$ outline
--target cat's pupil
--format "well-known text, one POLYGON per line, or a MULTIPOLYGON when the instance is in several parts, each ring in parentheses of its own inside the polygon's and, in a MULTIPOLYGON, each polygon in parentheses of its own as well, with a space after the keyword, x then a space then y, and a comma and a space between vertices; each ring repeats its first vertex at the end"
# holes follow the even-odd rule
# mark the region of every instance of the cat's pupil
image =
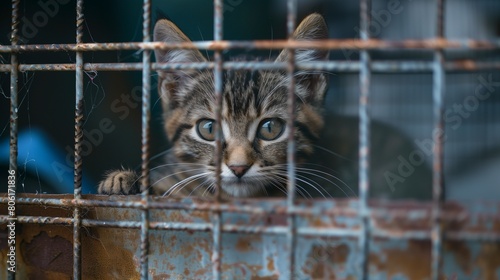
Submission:
POLYGON ((284 130, 284 126, 285 122, 280 119, 275 118, 271 119, 267 119, 262 121, 258 132, 257 135, 259 138, 264 140, 269 141, 277 139, 281 135, 284 130))
POLYGON ((207 119, 203 119, 198 122, 197 127, 197 132, 200 137, 205 140, 209 141, 213 141, 215 140, 215 136, 213 127, 214 121, 212 120, 207 119))
POLYGON ((272 122, 270 121, 268 121, 264 123, 263 127, 268 130, 266 131, 269 133, 271 133, 272 127, 272 122))
POLYGON ((208 133, 212 134, 213 124, 211 123, 205 123, 203 127, 204 129, 208 131, 208 133))

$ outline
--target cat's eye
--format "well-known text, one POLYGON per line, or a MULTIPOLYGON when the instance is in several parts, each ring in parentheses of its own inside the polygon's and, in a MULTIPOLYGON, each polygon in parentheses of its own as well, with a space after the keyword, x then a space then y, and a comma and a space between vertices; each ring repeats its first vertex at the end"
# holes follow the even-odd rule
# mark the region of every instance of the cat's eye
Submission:
POLYGON ((277 118, 272 118, 268 119, 264 119, 259 125, 258 131, 257 133, 257 137, 263 140, 270 141, 274 140, 281 136, 285 128, 285 121, 282 120, 277 118))
POLYGON ((199 136, 203 139, 207 141, 214 141, 215 139, 215 129, 214 125, 215 121, 210 119, 203 119, 197 122, 197 132, 199 136))

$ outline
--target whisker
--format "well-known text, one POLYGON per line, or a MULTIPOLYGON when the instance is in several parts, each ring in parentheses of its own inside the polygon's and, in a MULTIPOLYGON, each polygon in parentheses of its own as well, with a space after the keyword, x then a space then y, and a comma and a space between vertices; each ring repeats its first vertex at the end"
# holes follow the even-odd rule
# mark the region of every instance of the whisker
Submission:
MULTIPOLYGON (((267 173, 262 174, 262 176, 270 181, 268 182, 270 183, 277 188, 286 195, 288 195, 287 188, 276 184, 278 182, 285 184, 289 181, 283 176, 285 174, 277 173, 267 173)), ((310 199, 312 197, 308 191, 302 186, 300 184, 296 184, 296 190, 302 197, 307 198, 306 193, 305 195, 306 192, 310 199)), ((320 193, 322 192, 317 191, 320 193)), ((308 182, 303 182, 306 183, 308 182)))
POLYGON ((205 190, 202 195, 202 196, 206 196, 206 193, 211 190, 214 190, 214 186, 215 184, 213 181, 205 190))
POLYGON ((159 179, 150 186, 153 186, 162 181, 172 176, 178 175, 184 173, 193 172, 202 170, 206 170, 203 168, 198 168, 194 169, 190 169, 177 172, 170 174, 159 179))
MULTIPOLYGON (((316 182, 311 180, 309 183, 308 178, 297 174, 297 180, 301 181, 312 187, 314 189, 324 198, 327 198, 323 192, 326 192, 331 199, 333 197, 327 192, 325 188, 320 185, 320 184, 316 182), (321 188, 323 191, 322 193, 321 189, 320 191, 321 188), (313 185, 315 184, 316 186, 313 185)), ((312 199, 312 196, 311 197, 312 199)))
POLYGON ((196 190, 205 185, 208 183, 209 185, 209 187, 206 188, 202 195, 203 196, 205 196, 205 194, 207 190, 210 186, 211 185, 214 184, 211 180, 207 178, 190 192, 189 196, 192 196, 196 191, 196 190))
MULTIPOLYGON (((296 181, 302 182, 308 185, 314 189, 325 198, 327 197, 316 187, 311 183, 307 181, 305 177, 297 174, 296 179, 298 180, 296 181)), ((296 189, 298 189, 297 187, 301 187, 304 192, 312 199, 313 198, 311 194, 302 186, 300 186, 297 184, 296 183, 296 189)), ((278 175, 284 175, 287 173, 278 173, 278 175)), ((322 187, 318 184, 319 183, 312 181, 318 185, 318 187, 322 187)), ((325 191, 323 187, 323 191, 327 192, 325 191)))
POLYGON ((173 192, 178 192, 181 190, 190 183, 200 178, 208 175, 212 173, 210 172, 204 172, 206 173, 202 173, 191 176, 184 179, 176 183, 168 190, 162 195, 164 196, 169 195, 175 193, 173 192))
MULTIPOLYGON (((351 193, 356 197, 356 193, 354 192, 352 188, 339 178, 333 175, 326 172, 320 170, 302 167, 296 167, 296 171, 299 173, 306 174, 317 177, 326 181, 334 186, 343 192, 346 197, 350 197, 350 195, 344 190, 343 185, 351 193), (342 186, 328 179, 326 176, 330 177, 336 180, 342 184, 342 186), (315 174, 314 172, 318 173, 320 174, 315 174), (325 176, 321 176, 321 174, 325 176)), ((301 179, 300 181, 308 185, 317 191, 321 195, 325 198, 325 192, 329 197, 333 196, 321 184, 310 178, 297 174, 297 179, 301 179), (311 185, 313 181, 314 185, 311 185)), ((279 175, 287 177, 287 171, 285 168, 289 165, 285 163, 283 164, 279 164, 262 168, 261 171, 266 172, 280 172, 279 175)), ((314 165, 313 163, 309 165, 314 165)), ((328 169, 332 171, 334 170, 328 169)))
POLYGON ((314 147, 321 150, 326 152, 337 157, 348 161, 354 163, 357 161, 352 159, 351 159, 341 155, 338 153, 332 151, 321 146, 314 144, 313 145, 314 147))
POLYGON ((162 168, 172 166, 206 166, 205 164, 187 163, 165 163, 167 164, 162 164, 154 167, 149 170, 152 171, 162 168))
POLYGON ((314 173, 315 172, 319 173, 323 175, 328 176, 337 180, 345 186, 349 191, 353 193, 354 197, 357 197, 356 193, 352 190, 352 188, 339 178, 329 173, 314 169, 304 168, 297 167, 297 171, 306 174, 312 175, 322 179, 337 187, 339 189, 347 196, 345 197, 349 197, 349 196, 345 190, 340 186, 327 178, 314 173))

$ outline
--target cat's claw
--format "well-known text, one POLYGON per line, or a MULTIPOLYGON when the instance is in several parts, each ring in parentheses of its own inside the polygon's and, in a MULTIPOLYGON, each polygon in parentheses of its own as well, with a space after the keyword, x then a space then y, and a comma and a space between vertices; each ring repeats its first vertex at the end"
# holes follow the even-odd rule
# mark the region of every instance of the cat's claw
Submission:
POLYGON ((139 189, 138 178, 137 174, 133 171, 127 170, 115 170, 108 173, 104 179, 99 183, 98 192, 100 194, 123 194, 121 195, 135 194, 139 193, 139 189))

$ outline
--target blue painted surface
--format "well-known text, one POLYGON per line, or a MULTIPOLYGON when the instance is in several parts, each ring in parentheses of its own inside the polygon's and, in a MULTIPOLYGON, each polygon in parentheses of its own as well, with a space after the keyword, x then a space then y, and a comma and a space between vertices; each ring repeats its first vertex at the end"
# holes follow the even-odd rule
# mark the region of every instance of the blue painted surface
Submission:
MULTIPOLYGON (((69 166, 66 163, 66 156, 63 150, 56 146, 51 140, 42 130, 35 128, 19 132, 18 137, 18 170, 23 170, 29 173, 33 176, 38 176, 46 182, 58 193, 73 193, 73 165, 69 166)), ((0 144, 0 163, 8 166, 10 151, 8 138, 0 144)), ((82 193, 94 193, 94 184, 88 180, 84 175, 82 185, 82 193)), ((19 181, 22 185, 22 180, 19 181)))

